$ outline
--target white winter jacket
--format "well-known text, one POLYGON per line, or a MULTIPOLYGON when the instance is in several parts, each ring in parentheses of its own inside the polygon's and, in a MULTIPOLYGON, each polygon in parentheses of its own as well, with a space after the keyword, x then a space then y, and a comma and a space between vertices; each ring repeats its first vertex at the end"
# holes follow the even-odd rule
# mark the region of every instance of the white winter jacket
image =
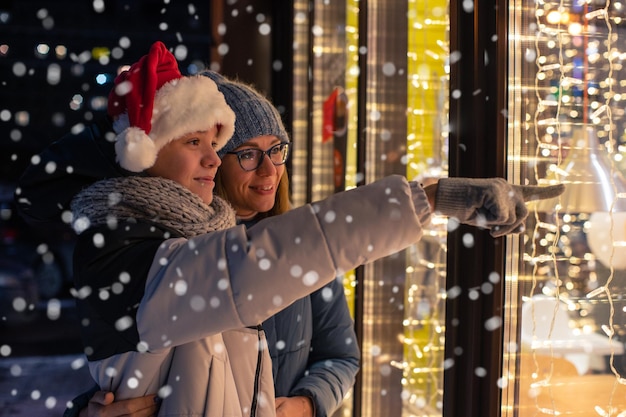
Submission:
POLYGON ((343 272, 401 250, 420 239, 423 225, 429 220, 430 212, 425 193, 416 183, 409 183, 402 176, 390 176, 374 183, 334 195, 328 198, 261 221, 249 229, 242 226, 185 239, 155 223, 127 222, 116 229, 94 228, 80 235, 75 255, 75 278, 80 297, 78 303, 91 374, 102 389, 114 391, 117 400, 159 392, 163 399, 158 416, 266 417, 276 415, 271 363, 263 332, 257 325, 298 299, 326 285, 343 272))

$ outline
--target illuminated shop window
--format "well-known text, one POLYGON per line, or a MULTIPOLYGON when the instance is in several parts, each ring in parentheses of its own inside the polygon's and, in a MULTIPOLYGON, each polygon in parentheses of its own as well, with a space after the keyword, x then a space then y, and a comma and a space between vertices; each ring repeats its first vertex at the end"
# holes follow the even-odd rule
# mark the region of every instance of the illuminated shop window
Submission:
POLYGON ((509 83, 511 115, 509 130, 509 157, 512 179, 518 175, 521 183, 565 183, 567 191, 557 199, 547 200, 535 205, 517 252, 515 244, 511 244, 508 269, 508 301, 516 307, 517 317, 509 317, 510 327, 506 338, 504 376, 515 390, 504 391, 503 414, 524 416, 547 415, 621 416, 626 414, 624 343, 626 339, 626 305, 624 301, 626 277, 626 181, 623 176, 622 150, 625 130, 624 101, 625 90, 623 61, 626 57, 624 39, 624 10, 621 2, 576 1, 572 2, 540 1, 534 3, 517 1, 511 8, 511 55, 509 83))

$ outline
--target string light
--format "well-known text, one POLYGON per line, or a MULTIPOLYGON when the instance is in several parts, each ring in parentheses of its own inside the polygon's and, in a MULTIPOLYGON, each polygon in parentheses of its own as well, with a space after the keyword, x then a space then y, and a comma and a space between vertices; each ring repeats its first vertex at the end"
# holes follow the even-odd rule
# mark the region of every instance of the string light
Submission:
MULTIPOLYGON (((448 223, 445 218, 435 217, 427 228, 421 241, 408 251, 406 280, 404 333, 400 339, 404 347, 404 361, 396 361, 391 364, 403 371, 403 400, 405 416, 441 416, 443 404, 443 386, 445 315, 446 239, 448 223)), ((448 99, 449 64, 448 59, 452 60, 449 48, 449 24, 447 0, 437 0, 426 3, 413 0, 409 2, 408 65, 407 142, 407 176, 426 185, 430 182, 447 175, 448 99)))
MULTIPOLYGON (((533 16, 524 30, 533 36, 534 49, 525 53, 526 61, 535 65, 534 77, 522 78, 521 83, 534 79, 532 85, 517 87, 534 93, 534 97, 521 92, 522 110, 531 121, 520 137, 531 152, 534 143, 534 158, 528 157, 527 169, 533 173, 525 176, 539 184, 563 182, 570 193, 550 202, 551 208, 538 204, 531 219, 534 224, 526 233, 523 260, 530 272, 520 279, 522 295, 528 304, 538 295, 553 298, 557 304, 567 302, 569 316, 575 318, 574 335, 583 335, 593 331, 607 338, 609 347, 618 332, 614 324, 615 312, 613 304, 615 288, 611 283, 615 275, 614 259, 616 245, 612 230, 614 222, 621 218, 614 213, 625 208, 616 161, 624 160, 616 155, 622 139, 617 134, 624 129, 624 112, 620 100, 625 85, 619 83, 624 56, 614 28, 623 20, 621 3, 587 1, 571 2, 542 0, 534 2, 534 9, 520 8, 524 17, 533 16), (603 201, 609 201, 604 210, 610 218, 609 235, 610 254, 603 257, 604 266, 591 249, 588 239, 593 230, 594 210, 585 211, 582 202, 586 199, 594 204, 599 200, 581 190, 587 190, 589 186, 601 189, 603 201), (609 170, 603 183, 585 184, 580 173, 569 163, 578 156, 587 160, 595 173, 600 163, 609 170), (608 307, 608 318, 593 311, 604 306, 608 307)), ((546 341, 552 340, 556 316, 556 309, 549 322, 535 322, 535 316, 531 315, 533 328, 548 329, 546 341)), ((539 395, 533 395, 535 409, 542 413, 556 415, 563 413, 552 399, 552 408, 538 402, 539 395)), ((622 378, 614 363, 614 350, 610 351, 609 368, 619 382, 622 378)), ((560 355, 552 343, 548 343, 552 357, 560 355)), ((551 373, 540 380, 550 387, 551 373)), ((520 410, 528 393, 520 396, 520 410)), ((595 407, 596 413, 606 405, 600 404, 595 407)), ((535 377, 542 373, 535 369, 535 377)), ((531 66, 521 65, 524 70, 531 66)))

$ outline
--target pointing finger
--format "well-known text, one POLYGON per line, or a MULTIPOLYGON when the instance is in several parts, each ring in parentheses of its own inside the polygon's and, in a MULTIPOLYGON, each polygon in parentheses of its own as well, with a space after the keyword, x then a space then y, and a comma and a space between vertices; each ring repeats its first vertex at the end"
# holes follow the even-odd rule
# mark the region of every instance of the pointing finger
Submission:
POLYGON ((539 200, 548 199, 557 197, 563 193, 566 187, 562 184, 547 186, 543 187, 537 186, 518 186, 521 191, 523 198, 524 202, 534 201, 539 200))

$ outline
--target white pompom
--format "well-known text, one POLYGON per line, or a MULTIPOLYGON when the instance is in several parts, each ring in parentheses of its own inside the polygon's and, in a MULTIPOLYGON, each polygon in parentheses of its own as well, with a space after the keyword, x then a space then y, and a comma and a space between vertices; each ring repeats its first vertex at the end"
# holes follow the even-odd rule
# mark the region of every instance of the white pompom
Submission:
POLYGON ((154 165, 157 154, 157 150, 153 140, 141 129, 135 127, 129 127, 117 136, 115 146, 117 160, 122 168, 134 172, 140 172, 154 165))

